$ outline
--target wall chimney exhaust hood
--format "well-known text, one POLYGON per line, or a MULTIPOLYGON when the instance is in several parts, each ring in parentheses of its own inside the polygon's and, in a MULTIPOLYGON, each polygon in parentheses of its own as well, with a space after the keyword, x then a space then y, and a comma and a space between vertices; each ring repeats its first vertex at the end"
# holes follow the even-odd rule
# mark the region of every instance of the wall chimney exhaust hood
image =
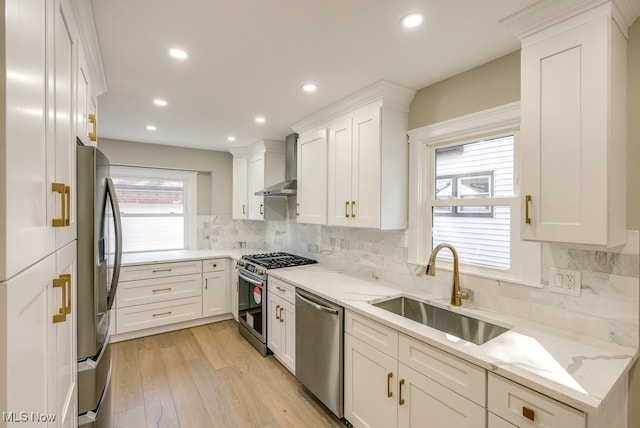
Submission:
POLYGON ((297 182, 296 178, 297 172, 297 133, 292 133, 286 137, 285 156, 285 180, 262 190, 255 192, 255 195, 260 196, 294 196, 297 192, 297 182))

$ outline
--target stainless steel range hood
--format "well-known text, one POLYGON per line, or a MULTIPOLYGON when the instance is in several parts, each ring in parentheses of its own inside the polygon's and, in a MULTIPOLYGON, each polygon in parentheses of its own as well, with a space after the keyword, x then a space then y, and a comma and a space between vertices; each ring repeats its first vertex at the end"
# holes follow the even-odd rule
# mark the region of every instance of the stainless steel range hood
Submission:
POLYGON ((260 191, 255 192, 255 195, 260 196, 292 196, 296 195, 297 189, 297 182, 296 178, 297 170, 297 140, 298 134, 292 133, 286 137, 285 156, 285 180, 281 182, 266 188, 260 191))

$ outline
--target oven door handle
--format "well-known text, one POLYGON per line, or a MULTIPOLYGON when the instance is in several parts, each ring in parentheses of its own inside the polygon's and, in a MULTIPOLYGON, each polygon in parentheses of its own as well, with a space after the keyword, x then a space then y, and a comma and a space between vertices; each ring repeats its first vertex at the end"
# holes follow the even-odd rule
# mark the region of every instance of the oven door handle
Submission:
POLYGON ((254 285, 258 286, 263 287, 264 285, 263 281, 254 279, 245 275, 240 271, 238 271, 238 276, 244 280, 254 285))
POLYGON ((339 311, 335 309, 331 308, 325 306, 312 301, 302 296, 298 293, 296 291, 296 296, 302 300, 304 302, 310 305, 315 307, 318 310, 332 314, 336 315, 339 314, 339 311))

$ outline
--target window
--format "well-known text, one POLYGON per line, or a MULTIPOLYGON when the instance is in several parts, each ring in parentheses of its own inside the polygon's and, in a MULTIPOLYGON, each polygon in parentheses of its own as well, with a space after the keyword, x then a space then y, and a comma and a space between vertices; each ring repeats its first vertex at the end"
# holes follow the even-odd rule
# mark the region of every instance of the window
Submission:
MULTIPOLYGON (((462 272, 538 286, 540 281, 540 247, 538 243, 525 242, 520 239, 520 199, 518 185, 518 147, 519 103, 514 103, 410 131, 410 201, 409 262, 425 264, 434 247, 443 242, 451 243, 457 249, 462 272)), ((444 251, 438 254, 438 259, 451 260, 451 253, 444 251)))
POLYGON ((119 166, 112 166, 111 171, 122 217, 123 239, 123 252, 132 252, 183 249, 195 247, 197 176, 195 172, 119 166))

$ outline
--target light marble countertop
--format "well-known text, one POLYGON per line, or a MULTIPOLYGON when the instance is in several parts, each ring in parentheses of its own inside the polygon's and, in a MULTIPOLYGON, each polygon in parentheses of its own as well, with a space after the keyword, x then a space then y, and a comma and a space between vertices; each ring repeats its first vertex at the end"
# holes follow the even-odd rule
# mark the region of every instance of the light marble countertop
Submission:
POLYGON ((199 250, 180 250, 166 251, 131 253, 123 254, 122 261, 122 266, 157 263, 162 262, 174 262, 214 258, 230 258, 235 260, 240 259, 242 255, 260 252, 254 249, 240 248, 233 249, 199 250))
POLYGON ((588 413, 596 413, 609 393, 621 377, 627 373, 637 357, 636 349, 616 345, 514 317, 504 315, 465 304, 461 307, 450 306, 448 299, 436 298, 412 289, 404 290, 397 286, 356 278, 318 264, 269 271, 269 275, 284 280, 355 312, 362 314, 399 331, 505 377, 588 413), (371 303, 402 295, 412 297, 454 311, 510 328, 507 332, 482 345, 467 342, 374 306, 371 303))
MULTIPOLYGON (((460 307, 451 306, 448 300, 378 281, 357 278, 318 264, 271 270, 268 275, 279 278, 395 329, 402 333, 422 341, 588 413, 596 413, 613 387, 629 370, 637 358, 637 349, 617 345, 532 322, 527 320, 490 311, 465 303, 460 307), (481 346, 465 341, 376 307, 371 304, 397 296, 409 296, 428 303, 506 327, 511 329, 481 346)), ((123 254, 123 265, 144 264, 224 257, 238 260, 243 254, 258 253, 254 248, 253 249, 185 250, 123 254)))

